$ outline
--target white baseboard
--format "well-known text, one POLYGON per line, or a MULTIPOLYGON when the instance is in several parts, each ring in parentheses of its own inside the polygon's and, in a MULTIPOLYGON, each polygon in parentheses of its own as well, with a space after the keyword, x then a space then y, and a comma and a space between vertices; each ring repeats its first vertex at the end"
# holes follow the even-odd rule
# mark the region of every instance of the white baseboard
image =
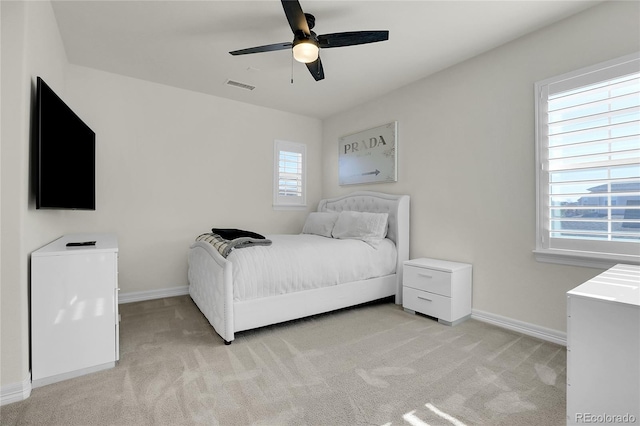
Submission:
POLYGON ((138 292, 120 293, 118 299, 118 303, 122 304, 143 301, 185 295, 189 294, 189 286, 182 286, 180 287, 176 287, 163 289, 144 291, 138 292))
POLYGON ((40 387, 50 384, 82 376, 88 374, 116 367, 116 362, 114 361, 82 369, 64 373, 51 376, 35 380, 32 380, 31 384, 33 389, 40 387))
POLYGON ((30 373, 21 383, 17 383, 4 386, 0 389, 0 406, 12 403, 21 401, 26 399, 30 396, 32 388, 30 373))
POLYGON ((474 319, 511 330, 547 341, 565 346, 567 345, 567 337, 566 333, 513 319, 490 313, 474 309, 473 308, 471 316, 474 319))

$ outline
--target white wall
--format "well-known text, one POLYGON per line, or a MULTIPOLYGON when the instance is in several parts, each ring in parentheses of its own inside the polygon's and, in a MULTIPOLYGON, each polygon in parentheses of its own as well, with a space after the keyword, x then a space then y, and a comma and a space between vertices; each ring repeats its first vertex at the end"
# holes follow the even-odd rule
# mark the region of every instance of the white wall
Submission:
POLYGON ((561 266, 536 262, 532 253, 535 243, 534 107, 533 86, 536 81, 640 50, 639 2, 606 2, 580 14, 457 65, 354 109, 333 116, 324 122, 323 193, 327 197, 358 189, 370 189, 411 195, 411 258, 432 257, 472 263, 474 268, 473 308, 562 332, 566 329, 566 291, 601 272, 596 269, 561 266), (340 136, 389 122, 398 120, 398 183, 356 187, 338 187, 337 141, 340 136))

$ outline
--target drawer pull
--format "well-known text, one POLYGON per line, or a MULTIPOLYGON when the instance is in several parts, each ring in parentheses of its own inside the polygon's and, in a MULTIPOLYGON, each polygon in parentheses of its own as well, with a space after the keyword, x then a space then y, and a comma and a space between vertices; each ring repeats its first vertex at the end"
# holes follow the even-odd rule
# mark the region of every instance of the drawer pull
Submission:
POLYGON ((422 296, 417 296, 418 298, 424 300, 428 301, 432 301, 433 300, 422 296))
POLYGON ((419 276, 431 279, 432 278, 434 277, 431 275, 430 275, 423 273, 418 273, 419 276))

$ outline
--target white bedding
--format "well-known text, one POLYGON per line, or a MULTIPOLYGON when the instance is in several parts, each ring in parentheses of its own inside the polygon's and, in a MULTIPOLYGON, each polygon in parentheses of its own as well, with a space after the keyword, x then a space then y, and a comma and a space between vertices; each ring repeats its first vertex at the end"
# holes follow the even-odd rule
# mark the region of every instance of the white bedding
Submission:
POLYGON ((279 295, 304 290, 329 286, 371 278, 384 276, 395 273, 397 254, 395 244, 390 239, 383 239, 373 245, 356 239, 334 239, 311 234, 285 235, 266 235, 272 242, 272 246, 258 246, 233 250, 226 259, 233 263, 234 288, 233 301, 241 301, 279 295), (306 262, 310 259, 322 259, 322 262, 306 262))

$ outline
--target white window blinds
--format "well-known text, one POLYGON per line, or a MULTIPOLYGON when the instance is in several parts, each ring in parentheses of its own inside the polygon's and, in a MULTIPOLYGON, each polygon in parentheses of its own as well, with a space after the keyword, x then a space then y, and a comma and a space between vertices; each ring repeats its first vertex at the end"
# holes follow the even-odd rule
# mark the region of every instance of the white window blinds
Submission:
POLYGON ((290 197, 302 197, 302 154, 298 152, 280 151, 279 154, 279 162, 278 167, 279 171, 278 190, 279 196, 290 197))
POLYGON ((306 205, 305 183, 306 175, 306 146, 302 144, 277 140, 274 143, 274 206, 302 206, 306 205))
POLYGON ((539 181, 539 210, 540 242, 544 248, 639 256, 640 251, 640 62, 636 58, 593 70, 578 72, 571 76, 564 76, 538 85, 538 155, 540 160, 539 181))

